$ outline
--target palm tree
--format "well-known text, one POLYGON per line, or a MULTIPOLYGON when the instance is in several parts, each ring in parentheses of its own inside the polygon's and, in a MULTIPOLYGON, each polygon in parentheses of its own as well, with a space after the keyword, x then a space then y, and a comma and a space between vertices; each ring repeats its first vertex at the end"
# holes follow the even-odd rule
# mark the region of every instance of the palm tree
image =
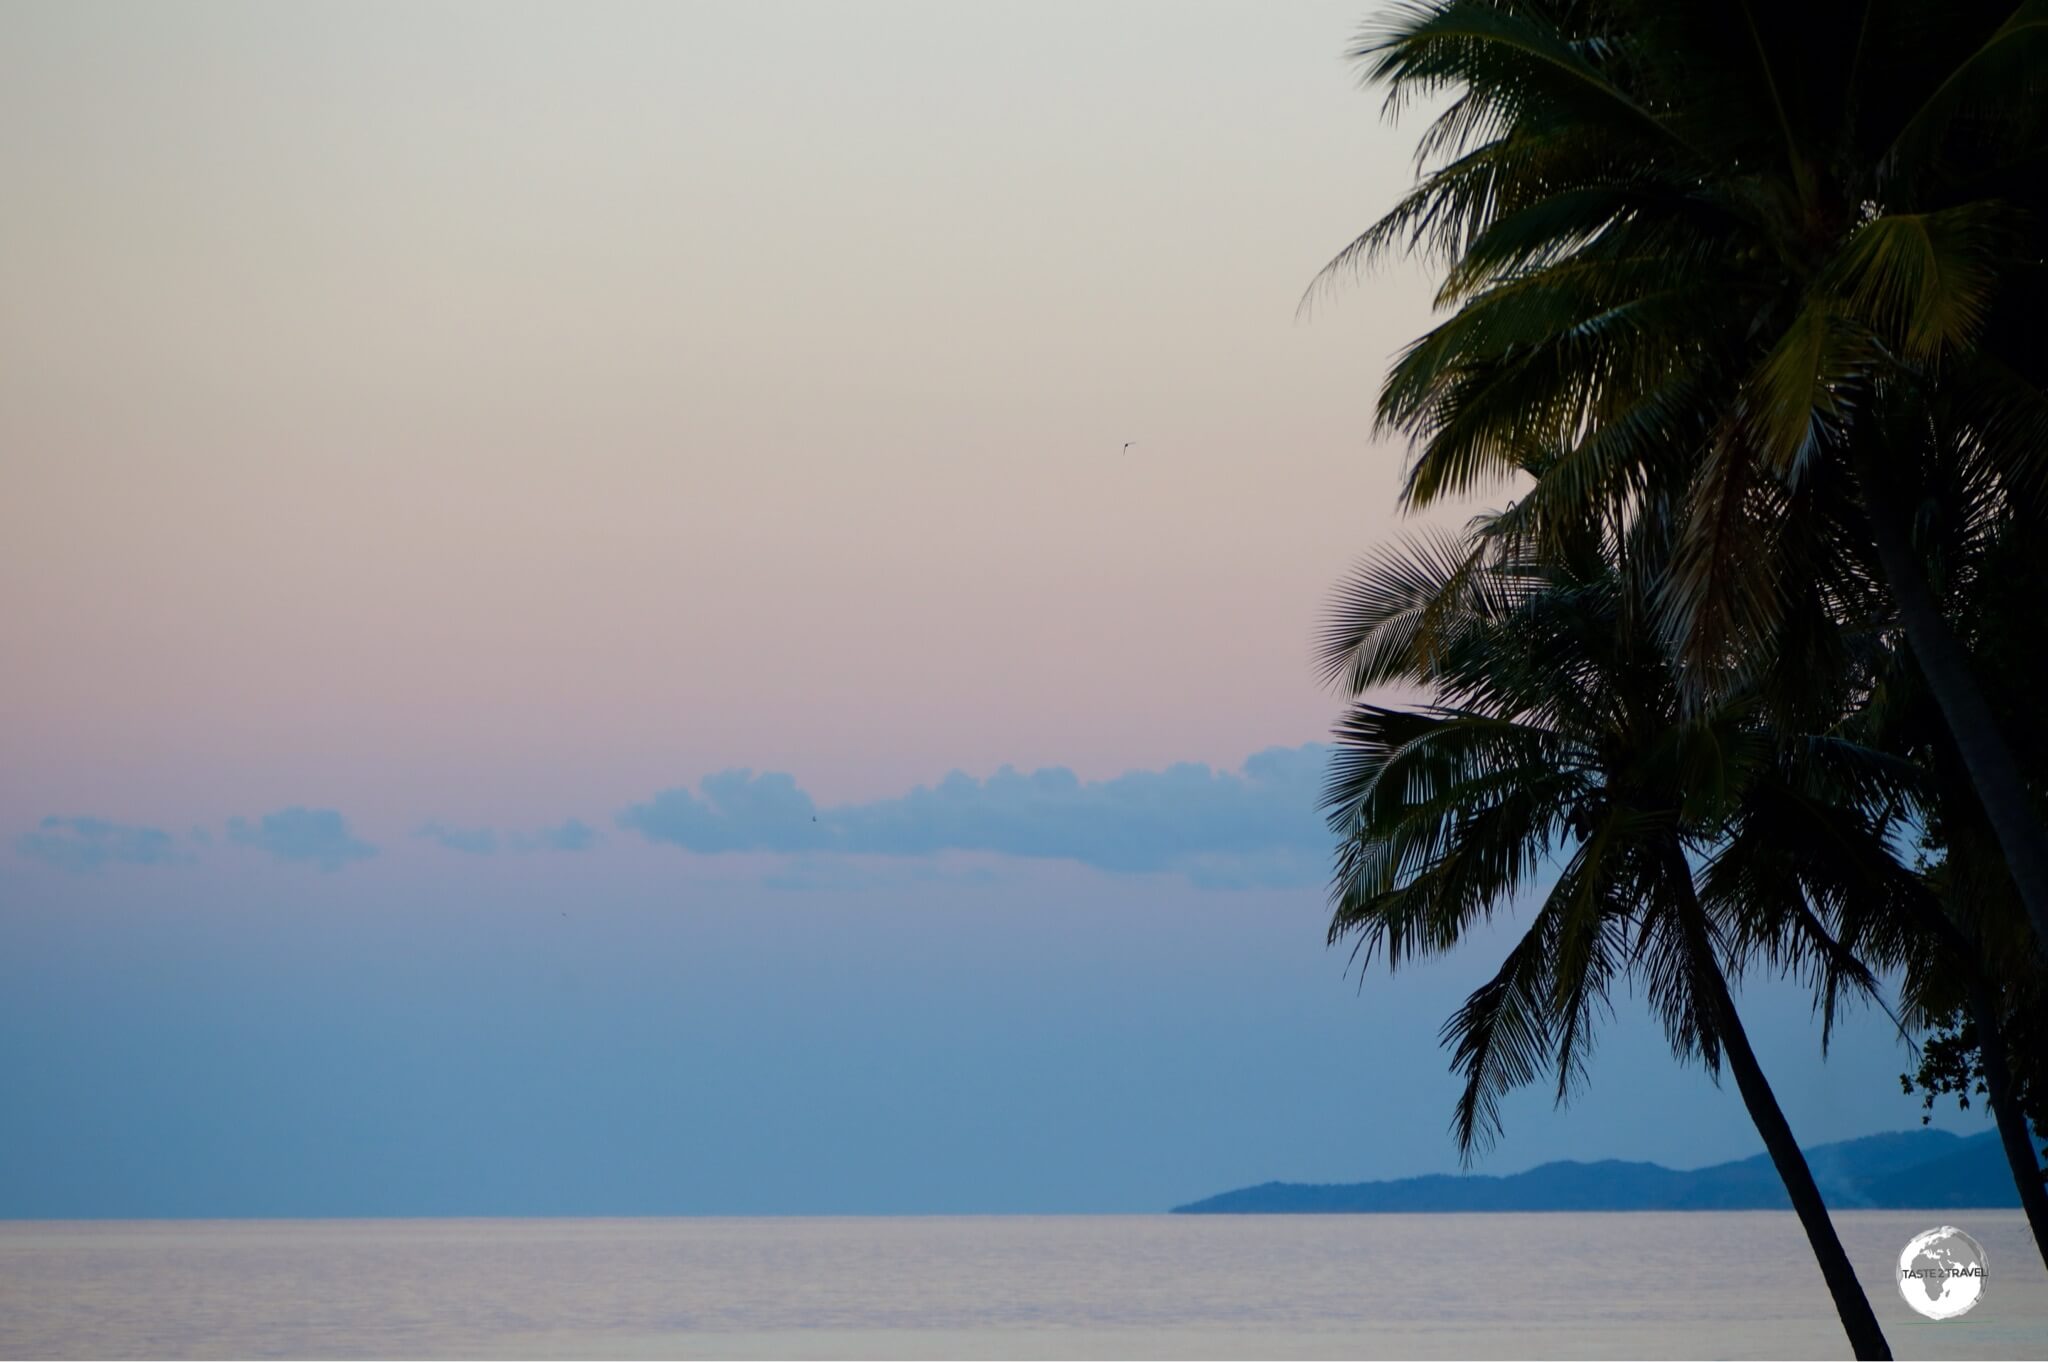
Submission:
POLYGON ((1647 600, 1597 537, 1578 533, 1548 544, 1525 534, 1495 532, 1460 540, 1428 536, 1370 558, 1344 587, 1322 650, 1327 674, 1354 695, 1399 682, 1429 688, 1435 703, 1405 711, 1358 700, 1343 718, 1325 804, 1340 842, 1330 938, 1395 966, 1412 956, 1446 952, 1556 869, 1523 934, 1493 977, 1472 994, 1443 1030, 1465 1084, 1452 1124, 1465 1156, 1499 1135, 1501 1096, 1551 1071, 1561 1103, 1583 1079, 1596 1025, 1618 976, 1640 982, 1676 1053, 1718 1074, 1724 1058, 1802 1224, 1857 1357, 1889 1358, 1889 1348, 1741 1022, 1724 965, 1738 960, 1736 934, 1699 895, 1693 861, 1722 841, 1748 770, 1770 762, 1772 744, 1751 703, 1724 700, 1687 714, 1669 657, 1650 627, 1647 600))
POLYGON ((1511 522, 1545 538, 1589 525, 1618 540, 1646 513, 1675 527, 1669 558, 1643 565, 1659 630, 1678 656, 1687 706, 1704 705, 1777 649, 1788 593, 1816 554, 1801 502, 1816 476, 1846 473, 1889 600, 1991 825, 2040 949, 2048 949, 2048 837, 2007 731, 1987 699, 1981 672, 1926 575, 1915 482, 1899 473, 1932 458, 1975 457, 2004 503, 2048 506, 2048 347, 2038 326, 2048 283, 2048 0, 1964 0, 1937 7, 1901 0, 1775 5, 1642 0, 1432 0, 1400 6, 1353 51, 1395 111, 1423 98, 1441 109, 1421 138, 1418 184, 1321 276, 1400 249, 1438 261, 1445 319, 1400 355, 1379 398, 1379 422, 1417 442, 1404 496, 1413 507, 1520 476, 1535 450, 1557 449, 1512 508, 1511 522))

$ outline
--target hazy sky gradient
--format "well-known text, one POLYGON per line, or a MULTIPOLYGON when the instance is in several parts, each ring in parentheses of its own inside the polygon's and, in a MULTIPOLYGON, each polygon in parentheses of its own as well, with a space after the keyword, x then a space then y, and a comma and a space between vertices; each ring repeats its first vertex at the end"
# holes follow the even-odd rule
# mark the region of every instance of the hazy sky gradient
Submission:
MULTIPOLYGON (((1484 958, 1357 986, 1325 947, 1310 758, 1337 710, 1308 663, 1319 609, 1352 558, 1390 535, 1401 450, 1368 438, 1378 376, 1429 315, 1421 277, 1390 271, 1297 319, 1303 286, 1407 182, 1411 136, 1386 129, 1340 54, 1370 6, 1366 4, 403 5, 15 4, 0 10, 0 771, 0 1061, 14 1077, 0 1141, 0 1214, 1149 1209, 1267 1176, 1338 1179, 1445 1168, 1449 1086, 1434 1030, 1484 958)), ((1493 1168, 1572 1153, 1701 1162, 1754 1148, 1737 1100, 1661 1059, 1661 1042, 1626 998, 1592 1098, 1564 1119, 1531 1094, 1493 1168)), ((1867 1018, 1822 1071, 1801 1001, 1779 990, 1757 1022, 1800 1134, 1830 1139, 1915 1120, 1892 1081, 1906 1056, 1867 1018)))
POLYGON ((144 818, 160 800, 411 800, 515 813, 732 765, 799 770, 830 798, 876 793, 963 767, 1066 763, 1092 776, 1320 737, 1331 709, 1305 665, 1314 616, 1333 577, 1388 524, 1394 459, 1366 456, 1369 408, 1383 361, 1425 316, 1417 284, 1383 279, 1298 324, 1293 305, 1312 274, 1399 184, 1407 155, 1339 59, 1358 6, 934 6, 10 7, 0 66, 0 153, 15 205, 0 223, 0 432, 9 468, 1 538, 15 816, 82 802, 144 818))

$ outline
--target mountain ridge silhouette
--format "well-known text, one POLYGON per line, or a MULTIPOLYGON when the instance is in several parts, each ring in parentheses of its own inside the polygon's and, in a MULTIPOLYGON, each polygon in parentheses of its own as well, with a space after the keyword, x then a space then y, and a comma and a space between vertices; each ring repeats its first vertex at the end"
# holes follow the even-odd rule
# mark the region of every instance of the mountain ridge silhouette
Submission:
MULTIPOLYGON (((1231 1190, 1172 1208, 1175 1214, 1400 1213, 1462 1212, 1789 1209, 1789 1201, 1767 1154, 1683 1171, 1640 1160, 1554 1161, 1508 1175, 1446 1174, 1345 1184, 1268 1183, 1231 1190)), ((2018 1195, 1995 1130, 1965 1137, 1932 1128, 1884 1133, 1816 1146, 1805 1151, 1817 1184, 1832 1209, 1945 1209, 2018 1207, 2018 1195)))

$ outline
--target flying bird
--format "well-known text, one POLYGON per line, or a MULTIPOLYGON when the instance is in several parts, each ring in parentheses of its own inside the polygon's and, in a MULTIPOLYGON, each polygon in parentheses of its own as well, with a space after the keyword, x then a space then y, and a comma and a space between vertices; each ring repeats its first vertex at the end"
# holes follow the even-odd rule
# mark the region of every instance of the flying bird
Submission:
POLYGON ((1128 450, 1137 442, 1133 441, 1127 441, 1123 444, 1121 452, 1128 453, 1128 450))

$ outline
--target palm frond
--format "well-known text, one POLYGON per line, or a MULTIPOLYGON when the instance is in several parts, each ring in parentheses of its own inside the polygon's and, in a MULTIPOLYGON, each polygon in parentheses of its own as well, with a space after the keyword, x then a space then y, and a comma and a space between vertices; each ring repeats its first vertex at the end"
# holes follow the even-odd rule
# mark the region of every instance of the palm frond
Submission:
POLYGON ((1996 263, 2015 233, 2014 215, 2008 206, 1994 201, 1962 204, 1932 212, 1886 214, 1867 223, 1850 236, 1840 256, 1828 268, 1826 280, 1858 318, 1879 334, 1892 338, 1907 358, 1926 362, 1971 341, 1991 305, 1998 278, 1996 263))

